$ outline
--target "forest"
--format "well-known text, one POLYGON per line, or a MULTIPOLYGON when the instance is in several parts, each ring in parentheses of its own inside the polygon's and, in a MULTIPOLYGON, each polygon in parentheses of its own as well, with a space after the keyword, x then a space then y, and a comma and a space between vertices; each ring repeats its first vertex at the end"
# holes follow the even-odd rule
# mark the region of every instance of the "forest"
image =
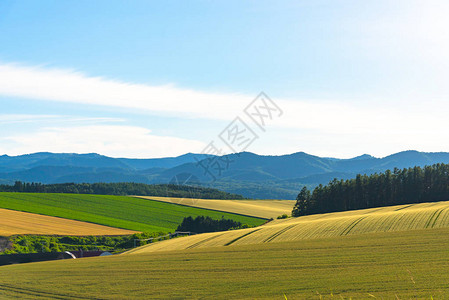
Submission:
POLYGON ((170 184, 156 184, 152 185, 140 183, 125 182, 121 183, 74 183, 52 184, 30 183, 25 183, 17 180, 14 185, 0 185, 0 192, 16 192, 39 193, 62 193, 85 194, 114 195, 159 196, 159 197, 195 198, 208 199, 245 199, 240 195, 224 192, 216 189, 194 186, 170 184))
POLYGON ((357 175, 356 178, 347 180, 339 180, 335 179, 326 185, 319 185, 311 192, 305 186, 300 192, 297 197, 295 206, 292 212, 292 216, 297 216, 342 211, 361 209, 395 205, 449 200, 449 164, 436 164, 431 166, 417 167, 402 169, 395 168, 393 171, 389 170, 383 173, 377 173, 370 175, 357 175))

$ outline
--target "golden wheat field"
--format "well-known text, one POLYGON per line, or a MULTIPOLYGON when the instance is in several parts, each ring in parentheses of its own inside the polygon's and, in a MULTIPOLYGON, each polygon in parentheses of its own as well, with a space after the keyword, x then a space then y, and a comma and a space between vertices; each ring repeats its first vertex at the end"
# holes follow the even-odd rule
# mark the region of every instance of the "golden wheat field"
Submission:
POLYGON ((250 216, 269 219, 270 218, 275 218, 283 214, 287 214, 290 215, 296 200, 227 200, 205 199, 172 198, 168 197, 137 196, 136 197, 153 200, 178 204, 195 207, 240 214, 250 216))
POLYGON ((160 251, 190 249, 222 246, 237 245, 259 244, 277 242, 286 242, 302 240, 382 232, 405 231, 419 229, 449 227, 449 201, 441 202, 413 204, 360 210, 314 215, 273 221, 259 227, 232 231, 208 233, 165 241, 159 243, 151 244, 130 251, 127 253, 140 253, 160 251))
POLYGON ((123 235, 136 233, 134 231, 122 229, 99 225, 91 223, 72 220, 29 213, 4 209, 0 209, 0 236, 7 236, 19 234, 31 234, 54 235, 123 235))
POLYGON ((401 299, 449 299, 447 272, 449 265, 449 228, 366 234, 322 239, 313 239, 282 243, 269 243, 254 245, 242 245, 175 251, 145 253, 138 255, 120 255, 12 265, 0 267, 0 299, 167 299, 272 299, 276 300, 317 299, 401 299))

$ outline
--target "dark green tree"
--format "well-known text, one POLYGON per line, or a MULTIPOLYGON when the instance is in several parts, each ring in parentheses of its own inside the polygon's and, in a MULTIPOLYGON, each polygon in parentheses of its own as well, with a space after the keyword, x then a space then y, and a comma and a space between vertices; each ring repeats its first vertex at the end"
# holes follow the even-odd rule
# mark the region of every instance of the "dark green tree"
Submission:
POLYGON ((296 203, 292 212, 292 216, 295 217, 301 216, 307 214, 309 206, 309 202, 311 197, 311 194, 307 187, 303 187, 296 199, 296 203))
POLYGON ((321 185, 315 188, 311 194, 304 187, 299 194, 296 204, 292 212, 292 216, 297 216, 359 209, 370 208, 394 205, 409 204, 426 202, 445 201, 449 201, 449 164, 437 164, 430 166, 401 169, 396 168, 392 171, 388 170, 381 174, 376 173, 369 175, 357 175, 356 178, 344 181, 335 179, 325 186, 321 185))

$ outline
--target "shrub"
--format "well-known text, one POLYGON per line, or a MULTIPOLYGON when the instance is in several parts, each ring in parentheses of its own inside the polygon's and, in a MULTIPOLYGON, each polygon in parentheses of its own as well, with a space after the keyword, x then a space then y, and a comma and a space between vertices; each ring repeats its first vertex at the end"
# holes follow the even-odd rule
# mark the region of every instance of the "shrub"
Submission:
POLYGON ((277 219, 287 219, 288 217, 288 215, 287 214, 283 214, 283 215, 277 217, 277 219))

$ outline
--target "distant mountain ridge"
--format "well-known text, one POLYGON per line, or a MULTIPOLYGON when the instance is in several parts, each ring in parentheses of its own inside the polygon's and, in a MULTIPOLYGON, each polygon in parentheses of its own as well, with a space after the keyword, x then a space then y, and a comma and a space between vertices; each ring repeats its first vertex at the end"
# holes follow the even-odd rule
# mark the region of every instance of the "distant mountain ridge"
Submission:
POLYGON ((17 170, 39 166, 67 166, 88 167, 103 168, 101 167, 112 168, 120 168, 134 170, 132 169, 140 170, 159 167, 168 168, 182 164, 195 161, 195 158, 204 159, 205 155, 189 153, 176 157, 141 159, 118 158, 114 158, 94 153, 83 154, 69 153, 60 153, 41 152, 24 155, 12 156, 4 155, 0 156, 0 168, 11 168, 11 170, 17 170))
POLYGON ((28 182, 55 183, 76 182, 74 183, 115 182, 166 183, 181 183, 194 178, 194 183, 204 186, 218 188, 227 192, 241 194, 246 197, 257 198, 276 198, 293 199, 304 184, 310 187, 327 183, 334 178, 343 179, 351 178, 360 173, 370 174, 396 168, 404 168, 442 163, 449 163, 449 153, 444 152, 430 153, 414 151, 404 151, 382 158, 377 158, 367 154, 348 159, 320 157, 301 152, 286 155, 270 156, 245 152, 218 157, 189 153, 176 157, 144 159, 113 158, 98 154, 52 153, 45 152, 16 156, 0 155, 0 183, 12 183, 17 180, 28 182), (207 170, 200 166, 210 166, 207 170), (216 166, 221 162, 221 168, 216 166))

